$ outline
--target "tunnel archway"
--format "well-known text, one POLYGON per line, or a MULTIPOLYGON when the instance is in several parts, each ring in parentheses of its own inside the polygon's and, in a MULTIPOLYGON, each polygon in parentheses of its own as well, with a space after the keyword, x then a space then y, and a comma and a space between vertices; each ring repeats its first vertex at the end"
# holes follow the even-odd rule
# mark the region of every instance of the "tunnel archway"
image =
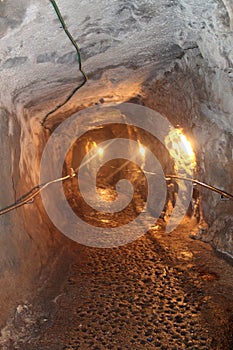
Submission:
MULTIPOLYGON (((91 106, 110 103, 131 102, 149 107, 168 119, 176 128, 181 128, 193 144, 197 161, 196 176, 199 180, 233 194, 232 173, 233 169, 232 158, 232 101, 231 8, 228 3, 217 1, 189 4, 185 1, 172 2, 163 0, 160 5, 136 2, 111 2, 104 17, 98 12, 103 10, 103 2, 98 6, 92 5, 87 16, 85 0, 78 10, 74 1, 69 1, 69 7, 59 2, 62 12, 67 13, 70 24, 82 47, 82 55, 89 81, 63 108, 50 116, 44 129, 41 125, 42 117, 60 103, 77 84, 76 60, 61 31, 53 26, 59 26, 49 3, 44 6, 38 1, 33 2, 21 0, 17 6, 10 1, 5 0, 0 3, 1 17, 1 75, 1 165, 1 208, 9 205, 39 183, 40 162, 44 147, 50 136, 49 129, 53 130, 72 114, 91 106), (174 9, 182 15, 167 24, 166 18, 173 18, 174 9), (79 11, 80 29, 74 25, 79 11), (207 9, 213 16, 202 18, 207 9), (160 38, 153 35, 163 27, 160 38), (136 45, 139 32, 141 45, 136 45), (42 29, 41 22, 46 23, 46 29, 42 29), (132 24, 128 27, 124 26, 125 21, 132 24), (48 38, 48 32, 55 34, 48 38), (35 32, 39 34, 34 41, 35 32)), ((1 311, 1 325, 29 298, 45 290, 48 281, 61 281, 66 269, 63 262, 73 259, 73 243, 61 234, 52 224, 46 214, 39 196, 34 201, 0 218, 1 222, 1 311)), ((197 203, 201 199, 201 224, 195 237, 210 243, 222 253, 233 256, 232 235, 232 201, 222 200, 220 194, 201 188, 196 199, 197 203)), ((67 158, 67 168, 76 166, 75 148, 67 158)), ((137 135, 138 131, 128 129, 128 133, 137 135)), ((141 135, 141 142, 146 136, 141 135)))

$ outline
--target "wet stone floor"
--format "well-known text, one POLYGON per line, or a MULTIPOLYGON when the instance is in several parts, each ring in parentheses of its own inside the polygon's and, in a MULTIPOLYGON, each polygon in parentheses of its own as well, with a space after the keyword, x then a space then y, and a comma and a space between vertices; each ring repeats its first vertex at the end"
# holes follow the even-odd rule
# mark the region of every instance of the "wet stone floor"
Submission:
POLYGON ((217 255, 208 244, 189 237, 196 230, 187 219, 179 228, 169 234, 164 232, 162 221, 137 241, 122 247, 110 249, 92 248, 79 245, 75 246, 76 261, 74 260, 60 288, 54 290, 55 297, 47 302, 47 306, 39 311, 30 304, 23 306, 19 309, 14 321, 14 330, 10 330, 13 338, 3 345, 2 349, 46 350, 79 349, 103 350, 146 349, 178 350, 183 349, 201 350, 214 349, 229 350, 233 348, 233 266, 217 255))

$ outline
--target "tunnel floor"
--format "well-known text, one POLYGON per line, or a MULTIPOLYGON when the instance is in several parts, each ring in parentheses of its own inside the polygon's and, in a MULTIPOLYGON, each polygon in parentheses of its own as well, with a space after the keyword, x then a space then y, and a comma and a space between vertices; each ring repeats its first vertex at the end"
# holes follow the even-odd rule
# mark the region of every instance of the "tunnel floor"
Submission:
POLYGON ((76 260, 71 264, 69 272, 59 289, 51 286, 55 297, 45 302, 35 301, 35 305, 29 304, 18 307, 12 331, 13 338, 4 349, 46 350, 75 349, 113 349, 117 350, 124 349, 232 349, 233 341, 233 294, 232 265, 216 255, 209 245, 189 237, 193 230, 192 224, 187 220, 171 234, 166 234, 160 225, 136 241, 126 246, 112 249, 98 249, 81 246, 76 246, 76 260))
POLYGON ((197 225, 195 220, 186 217, 178 228, 171 233, 165 233, 165 222, 160 218, 154 227, 146 234, 132 243, 121 247, 108 249, 93 248, 74 243, 70 252, 72 264, 65 255, 63 265, 69 268, 61 283, 47 283, 47 289, 32 302, 26 302, 18 306, 13 320, 2 332, 2 339, 0 343, 3 349, 45 350, 80 349, 100 350, 109 349, 117 350, 132 349, 168 349, 229 350, 233 348, 233 265, 213 250, 210 245, 196 239, 197 225))

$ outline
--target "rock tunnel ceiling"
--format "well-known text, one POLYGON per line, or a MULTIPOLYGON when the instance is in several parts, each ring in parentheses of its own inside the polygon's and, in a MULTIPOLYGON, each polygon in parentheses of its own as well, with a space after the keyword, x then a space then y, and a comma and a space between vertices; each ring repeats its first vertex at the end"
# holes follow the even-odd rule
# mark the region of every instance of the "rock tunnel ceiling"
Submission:
MULTIPOLYGON (((191 2, 187 0, 131 1, 81 1, 78 7, 75 1, 57 1, 68 28, 79 45, 84 70, 88 77, 87 83, 62 107, 49 116, 46 125, 48 129, 42 127, 41 122, 46 115, 64 101, 82 80, 82 75, 78 71, 77 54, 65 34, 49 1, 20 1, 2 0, 0 4, 0 61, 1 83, 0 99, 1 105, 1 149, 5 151, 1 156, 2 171, 0 207, 7 206, 39 183, 40 162, 43 150, 50 135, 49 129, 53 130, 73 114, 95 105, 102 106, 113 103, 129 102, 150 108, 165 118, 191 140, 196 157, 195 178, 228 193, 233 193, 233 159, 232 155, 233 145, 233 97, 232 81, 233 77, 233 45, 232 28, 233 8, 230 0, 219 1, 215 0, 191 2)), ((42 203, 37 202, 26 206, 6 217, 1 216, 2 241, 7 243, 2 254, 2 269, 18 276, 25 270, 31 277, 36 270, 43 268, 50 255, 50 247, 62 244, 64 238, 58 235, 52 239, 54 228, 46 217, 42 203), (27 254, 27 247, 32 248, 26 262, 36 254, 38 258, 32 267, 20 262, 27 254), (16 248, 18 240, 22 247, 19 252, 16 248), (14 235, 8 238, 14 228, 14 235), (16 271, 17 264, 20 271, 16 271)), ((201 214, 207 225, 200 229, 199 237, 211 243, 221 251, 233 256, 232 201, 222 201, 220 194, 199 187, 201 202, 201 214)), ((66 163, 70 165, 74 156, 72 152, 66 163)))

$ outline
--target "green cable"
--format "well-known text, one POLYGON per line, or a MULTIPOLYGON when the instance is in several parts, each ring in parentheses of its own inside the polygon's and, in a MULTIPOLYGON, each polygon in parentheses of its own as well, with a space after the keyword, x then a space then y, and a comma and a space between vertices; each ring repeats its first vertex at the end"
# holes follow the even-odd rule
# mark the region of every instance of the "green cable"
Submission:
POLYGON ((44 128, 49 130, 51 131, 48 127, 44 126, 49 116, 65 105, 73 96, 86 82, 88 78, 87 77, 82 67, 82 62, 81 58, 80 49, 68 29, 63 18, 58 6, 55 0, 50 0, 51 3, 54 9, 61 24, 63 29, 74 47, 77 53, 78 60, 79 66, 79 70, 81 73, 84 79, 82 83, 75 88, 68 96, 65 100, 65 101, 59 104, 52 110, 46 114, 41 122, 41 124, 44 128))

